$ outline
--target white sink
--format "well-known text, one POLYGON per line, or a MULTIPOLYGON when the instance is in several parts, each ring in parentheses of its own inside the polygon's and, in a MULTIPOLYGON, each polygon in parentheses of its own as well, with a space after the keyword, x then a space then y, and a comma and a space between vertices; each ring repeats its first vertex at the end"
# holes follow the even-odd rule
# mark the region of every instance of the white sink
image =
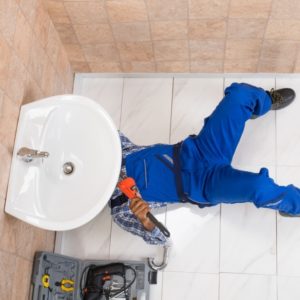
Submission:
POLYGON ((88 98, 76 95, 62 95, 44 99, 22 106, 17 131, 11 168, 5 211, 10 214, 26 222, 41 228, 58 231, 71 229, 81 226, 95 217, 106 205, 117 183, 121 164, 121 147, 118 133, 112 120, 101 106, 88 98), (17 151, 23 147, 49 152, 49 158, 36 158, 27 163, 17 156, 17 151), (71 162, 74 166, 73 173, 66 175, 63 170, 63 165, 67 162, 71 162))

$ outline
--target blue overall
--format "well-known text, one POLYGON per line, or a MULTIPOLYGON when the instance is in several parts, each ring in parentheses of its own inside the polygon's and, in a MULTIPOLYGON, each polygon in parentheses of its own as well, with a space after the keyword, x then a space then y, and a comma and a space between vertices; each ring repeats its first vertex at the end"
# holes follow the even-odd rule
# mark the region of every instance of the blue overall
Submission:
POLYGON ((210 116, 205 119, 204 126, 198 135, 190 136, 177 146, 158 144, 127 156, 126 161, 127 175, 135 179, 143 199, 152 202, 172 202, 189 201, 197 204, 201 207, 215 205, 221 203, 236 203, 251 202, 258 207, 264 207, 274 209, 291 214, 300 214, 300 189, 292 185, 284 186, 277 185, 269 176, 267 168, 262 168, 259 173, 254 173, 235 169, 230 166, 235 151, 244 129, 246 121, 253 115, 261 116, 269 111, 271 107, 271 98, 263 89, 246 84, 234 83, 225 90, 225 96, 210 116))

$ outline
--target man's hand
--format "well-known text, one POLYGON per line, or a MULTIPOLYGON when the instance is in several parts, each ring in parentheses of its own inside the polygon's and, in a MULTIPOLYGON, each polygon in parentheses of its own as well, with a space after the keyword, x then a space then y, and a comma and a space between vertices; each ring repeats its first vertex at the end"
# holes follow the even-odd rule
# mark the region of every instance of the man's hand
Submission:
POLYGON ((154 229, 155 225, 150 220, 147 216, 147 213, 150 211, 149 204, 140 198, 134 198, 130 200, 130 204, 129 206, 134 215, 139 219, 145 228, 146 230, 151 231, 154 229))

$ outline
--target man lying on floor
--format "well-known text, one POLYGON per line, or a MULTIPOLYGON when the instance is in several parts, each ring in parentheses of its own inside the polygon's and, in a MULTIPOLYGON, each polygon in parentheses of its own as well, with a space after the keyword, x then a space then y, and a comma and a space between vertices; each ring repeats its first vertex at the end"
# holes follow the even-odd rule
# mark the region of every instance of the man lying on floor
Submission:
POLYGON ((268 91, 243 83, 234 83, 226 88, 224 97, 210 116, 205 119, 204 126, 198 135, 191 135, 176 145, 158 144, 150 146, 137 146, 120 133, 123 159, 122 166, 122 172, 135 180, 141 196, 130 201, 117 187, 110 201, 111 211, 114 221, 123 229, 141 237, 149 244, 165 244, 167 240, 160 230, 152 223, 146 215, 152 209, 159 208, 171 203, 189 202, 197 205, 201 208, 212 206, 222 203, 238 203, 251 202, 257 207, 263 207, 277 210, 284 214, 293 215, 300 214, 300 189, 292 185, 284 186, 277 185, 269 176, 267 168, 262 168, 259 173, 243 171, 232 168, 231 162, 245 126, 245 122, 249 119, 254 119, 265 114, 270 110, 282 109, 291 103, 295 97, 295 92, 288 88, 268 91))

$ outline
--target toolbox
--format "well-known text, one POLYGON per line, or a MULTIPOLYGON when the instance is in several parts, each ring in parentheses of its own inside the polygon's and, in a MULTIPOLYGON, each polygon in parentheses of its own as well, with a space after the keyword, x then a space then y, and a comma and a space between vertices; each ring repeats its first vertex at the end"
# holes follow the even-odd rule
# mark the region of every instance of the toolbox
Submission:
POLYGON ((90 260, 82 260, 58 254, 47 252, 37 252, 34 259, 32 275, 31 281, 32 285, 32 300, 71 300, 90 299, 105 300, 109 299, 114 300, 119 300, 123 299, 130 300, 149 300, 149 285, 151 281, 153 284, 153 275, 156 276, 143 261, 124 261, 90 260), (84 294, 88 289, 85 290, 86 284, 90 281, 95 279, 89 275, 99 275, 99 270, 105 270, 100 276, 94 278, 98 281, 102 281, 103 289, 110 292, 102 295, 88 297, 84 294), (120 271, 123 267, 125 276, 111 276, 109 275, 120 271))

